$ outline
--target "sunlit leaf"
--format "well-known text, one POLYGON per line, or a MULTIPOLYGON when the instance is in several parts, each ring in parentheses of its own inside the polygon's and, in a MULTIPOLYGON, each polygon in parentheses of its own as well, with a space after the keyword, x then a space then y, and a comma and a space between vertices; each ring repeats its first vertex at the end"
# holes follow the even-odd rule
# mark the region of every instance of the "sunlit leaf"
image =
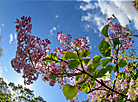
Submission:
POLYGON ((65 84, 63 87, 63 92, 67 100, 70 99, 74 98, 78 92, 78 90, 77 86, 72 86, 68 84, 65 84))
POLYGON ((74 53, 72 52, 67 51, 63 53, 62 59, 64 60, 75 59, 79 59, 79 56, 78 58, 77 53, 74 53))
POLYGON ((94 78, 99 78, 104 76, 107 72, 108 71, 104 68, 102 69, 96 74, 94 74, 94 78))
POLYGON ((118 64, 119 68, 122 68, 126 66, 127 64, 126 60, 125 60, 122 58, 118 60, 118 64))
POLYGON ((90 90, 90 83, 83 83, 82 87, 81 85, 81 89, 84 93, 88 93, 90 90))
POLYGON ((91 102, 94 102, 94 99, 91 99, 91 102))
POLYGON ((46 56, 46 57, 42 59, 42 61, 51 62, 58 62, 58 57, 56 53, 52 53, 46 56))
POLYGON ((105 67, 110 61, 110 59, 103 59, 102 62, 102 67, 105 67))
POLYGON ((72 60, 68 62, 70 63, 68 65, 69 69, 74 69, 78 67, 79 64, 80 66, 81 62, 77 60, 72 60))
POLYGON ((109 43, 104 40, 106 39, 103 39, 99 44, 98 48, 99 48, 100 53, 105 57, 107 57, 111 55, 111 51, 110 47, 109 49, 110 45, 109 43))
POLYGON ((106 81, 111 80, 111 76, 109 72, 109 71, 104 75, 106 76, 103 76, 99 79, 103 79, 101 80, 106 81))
POLYGON ((77 75, 75 79, 75 83, 77 83, 79 79, 81 76, 82 75, 77 75))
POLYGON ((124 72, 120 73, 119 72, 118 79, 120 80, 124 78, 125 74, 124 72))
POLYGON ((56 75, 57 76, 52 76, 49 78, 53 81, 55 81, 58 76, 56 75))
POLYGON ((81 85, 86 82, 89 77, 87 74, 83 77, 82 81, 77 83, 77 85, 81 85))
POLYGON ((109 71, 110 74, 113 69, 113 66, 112 65, 108 65, 105 69, 108 71, 109 71))
POLYGON ((102 59, 101 55, 95 55, 93 58, 93 62, 91 63, 95 64, 100 63, 102 59))
POLYGON ((113 43, 115 47, 117 45, 120 44, 119 38, 115 38, 114 40, 113 38, 113 43))
POLYGON ((90 62, 90 59, 82 59, 82 60, 87 66, 90 62))
POLYGON ((109 37, 108 34, 108 30, 109 24, 105 25, 101 31, 101 34, 105 36, 105 37, 109 37))
POLYGON ((90 64, 88 67, 88 71, 91 73, 98 67, 93 66, 93 64, 90 64))

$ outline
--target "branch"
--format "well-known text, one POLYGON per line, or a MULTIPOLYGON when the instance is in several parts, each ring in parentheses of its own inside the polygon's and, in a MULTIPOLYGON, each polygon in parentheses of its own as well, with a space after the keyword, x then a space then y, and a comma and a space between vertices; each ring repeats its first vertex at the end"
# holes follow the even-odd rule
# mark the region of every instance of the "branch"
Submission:
MULTIPOLYGON (((82 60, 80 59, 78 60, 81 62, 81 66, 84 72, 83 63, 82 65, 82 60)), ((79 58, 79 54, 78 51, 76 51, 78 56, 79 58)))
POLYGON ((64 62, 68 64, 68 62, 67 61, 63 61, 63 59, 58 58, 58 60, 61 60, 59 61, 64 62))
MULTIPOLYGON (((118 76, 119 71, 118 64, 118 56, 119 46, 118 44, 118 49, 116 50, 117 54, 117 59, 116 60, 117 64, 116 65, 117 71, 117 75, 114 81, 113 88, 114 89, 115 88, 116 80, 118 76)), ((122 44, 121 45, 122 47, 122 44)))
POLYGON ((29 59, 30 59, 33 66, 35 68, 34 64, 33 63, 32 59, 30 55, 30 51, 28 49, 29 59))
POLYGON ((132 31, 126 28, 127 30, 133 34, 134 35, 130 35, 133 36, 138 37, 138 35, 137 35, 132 31))
POLYGON ((96 90, 106 90, 104 89, 98 89, 102 87, 103 86, 98 86, 100 87, 90 90, 87 94, 92 92, 96 90))
MULTIPOLYGON (((83 73, 80 74, 86 74, 95 80, 103 86, 108 89, 111 90, 111 91, 116 93, 122 96, 127 97, 129 97, 125 95, 117 91, 116 91, 113 89, 109 87, 102 82, 96 79, 90 74, 83 70, 81 70, 77 68, 75 68, 83 73)), ((63 62, 67 63, 68 65, 68 62, 64 61, 62 61, 64 60, 57 58, 63 62)))
POLYGON ((79 69, 82 73, 86 74, 97 81, 99 83, 106 88, 112 91, 113 92, 114 92, 122 96, 127 97, 129 97, 125 95, 117 91, 116 91, 113 89, 109 87, 102 82, 96 79, 90 74, 84 71, 82 71, 79 69))
POLYGON ((84 73, 52 73, 52 75, 60 75, 58 76, 62 75, 66 75, 62 77, 72 77, 73 76, 82 75, 84 73))

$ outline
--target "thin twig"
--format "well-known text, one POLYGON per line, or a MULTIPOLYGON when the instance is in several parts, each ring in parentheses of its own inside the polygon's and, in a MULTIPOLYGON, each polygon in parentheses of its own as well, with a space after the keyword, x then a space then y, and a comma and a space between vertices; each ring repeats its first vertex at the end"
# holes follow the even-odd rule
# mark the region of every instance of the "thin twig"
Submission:
POLYGON ((87 93, 90 93, 96 90, 103 90, 98 88, 100 88, 103 86, 99 86, 99 87, 91 90, 87 93))
POLYGON ((86 74, 97 81, 99 83, 106 88, 112 91, 113 92, 114 92, 122 96, 127 97, 129 97, 125 95, 117 91, 116 91, 113 89, 109 87, 102 82, 96 79, 90 74, 84 71, 82 71, 79 69, 82 73, 86 74))

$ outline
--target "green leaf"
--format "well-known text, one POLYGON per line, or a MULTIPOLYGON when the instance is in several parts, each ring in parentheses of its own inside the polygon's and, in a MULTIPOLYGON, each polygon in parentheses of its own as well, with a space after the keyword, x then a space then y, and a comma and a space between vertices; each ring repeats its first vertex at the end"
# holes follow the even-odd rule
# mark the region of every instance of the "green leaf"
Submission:
POLYGON ((118 79, 120 80, 124 78, 125 74, 124 72, 120 73, 119 72, 118 79))
POLYGON ((93 58, 93 62, 91 63, 95 64, 100 63, 102 59, 101 55, 95 55, 93 58))
POLYGON ((110 74, 113 69, 113 66, 112 65, 108 65, 106 68, 107 72, 108 70, 110 74))
POLYGON ((90 83, 83 83, 82 87, 81 85, 81 89, 84 93, 88 93, 90 90, 90 83))
MULTIPOLYGON (((129 99, 127 99, 122 102, 131 102, 131 100, 129 99)), ((120 102, 121 102, 121 101, 120 100, 120 102)))
POLYGON ((113 69, 114 73, 117 72, 117 69, 114 65, 113 69))
POLYGON ((119 38, 115 38, 114 40, 113 38, 113 43, 115 46, 120 44, 119 38))
POLYGON ((72 86, 68 84, 65 84, 63 87, 63 92, 67 100, 70 99, 74 98, 78 92, 78 90, 77 86, 72 86))
POLYGON ((97 74, 100 70, 99 69, 95 69, 95 71, 97 74))
POLYGON ((94 69, 95 69, 100 65, 102 64, 100 63, 102 59, 101 55, 95 55, 93 58, 93 59, 92 63, 90 67, 94 69))
POLYGON ((103 39, 99 44, 98 48, 99 48, 100 53, 105 57, 107 57, 111 55, 111 49, 109 49, 110 45, 109 43, 104 40, 106 39, 103 39))
POLYGON ((109 72, 109 71, 104 75, 106 76, 103 76, 99 79, 103 79, 101 80, 106 81, 111 80, 111 76, 109 72))
POLYGON ((69 68, 70 69, 74 69, 78 67, 79 64, 80 66, 81 62, 77 60, 72 60, 68 62, 70 63, 68 64, 69 68))
POLYGON ((93 52, 89 52, 89 50, 82 50, 81 49, 82 53, 81 57, 86 57, 92 53, 93 52))
POLYGON ((94 99, 91 99, 91 102, 94 102, 94 99))
POLYGON ((92 53, 93 52, 89 52, 89 50, 80 50, 78 51, 77 51, 79 55, 80 58, 86 57, 92 53))
POLYGON ((63 53, 62 59, 64 60, 75 59, 79 59, 79 56, 78 58, 77 53, 74 53, 72 52, 67 51, 63 53))
POLYGON ((126 59, 125 61, 122 57, 120 60, 119 58, 118 64, 119 68, 122 68, 126 66, 127 64, 126 59))
POLYGON ((104 51, 106 52, 102 55, 105 57, 107 57, 111 55, 111 49, 109 49, 104 51))
POLYGON ((46 56, 46 57, 42 59, 42 61, 51 62, 58 62, 58 57, 56 53, 52 53, 46 56))
POLYGON ((101 69, 97 74, 94 74, 94 78, 99 78, 103 76, 107 73, 107 70, 105 68, 101 69))
POLYGON ((91 73, 98 67, 94 67, 93 64, 90 64, 88 67, 88 71, 91 73))
POLYGON ((82 60, 87 66, 90 62, 90 59, 82 59, 82 60))
POLYGON ((89 77, 87 74, 83 77, 83 78, 81 82, 77 83, 77 85, 81 85, 86 82, 89 77))
POLYGON ((75 83, 77 83, 79 79, 81 76, 82 75, 77 75, 75 79, 75 83))
POLYGON ((110 59, 103 59, 102 62, 102 67, 105 67, 110 61, 110 59))
POLYGON ((106 51, 110 46, 110 44, 104 40, 103 47, 104 50, 106 51))
POLYGON ((104 26, 101 32, 101 34, 105 36, 105 37, 109 37, 108 34, 108 30, 109 24, 108 24, 104 26))
POLYGON ((53 81, 55 81, 58 76, 56 75, 57 76, 52 76, 49 78, 53 81))
POLYGON ((46 79, 46 76, 44 76, 43 80, 45 83, 46 79))

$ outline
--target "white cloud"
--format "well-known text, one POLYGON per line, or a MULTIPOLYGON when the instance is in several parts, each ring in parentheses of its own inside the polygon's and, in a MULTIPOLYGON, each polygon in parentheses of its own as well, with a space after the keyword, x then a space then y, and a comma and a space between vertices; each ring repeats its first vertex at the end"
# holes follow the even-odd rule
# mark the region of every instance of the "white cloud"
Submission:
POLYGON ((17 42, 17 34, 15 32, 14 36, 16 44, 17 42))
POLYGON ((55 18, 58 18, 59 16, 60 15, 56 15, 55 18))
POLYGON ((15 32, 14 37, 16 40, 17 38, 17 34, 15 32))
POLYGON ((84 26, 86 31, 89 31, 87 30, 91 27, 89 26, 91 25, 87 24, 84 26))
POLYGON ((0 27, 0 31, 1 33, 1 29, 0 27))
POLYGON ((101 37, 101 34, 99 34, 99 37, 101 37))
POLYGON ((82 16, 81 21, 85 21, 83 20, 91 22, 92 20, 93 15, 88 12, 87 15, 88 16, 82 16))
MULTIPOLYGON (((88 11, 87 15, 88 14, 87 16, 82 16, 81 21, 87 21, 92 22, 92 23, 97 25, 99 30, 102 30, 103 26, 106 24, 106 20, 104 18, 100 17, 97 15, 90 14, 88 11)), ((88 24, 84 26, 87 31, 88 29, 89 27, 90 29, 90 24, 88 27, 88 24)))
POLYGON ((13 35, 11 33, 10 36, 10 37, 9 43, 10 45, 13 40, 13 35))
POLYGON ((56 27, 54 27, 50 30, 50 34, 53 35, 54 35, 53 31, 56 30, 56 27))
MULTIPOLYGON (((104 18, 100 15, 99 16, 99 12, 97 12, 93 14, 90 10, 94 10, 99 7, 98 3, 94 2, 96 3, 91 4, 93 3, 87 3, 87 4, 82 6, 82 4, 80 5, 80 9, 84 10, 82 11, 88 11, 86 12, 87 14, 88 15, 83 15, 81 19, 81 21, 86 21, 90 22, 90 25, 92 25, 88 27, 87 28, 88 31, 88 28, 92 28, 91 26, 98 25, 97 26, 99 30, 101 30, 105 24, 106 23, 106 19, 104 18)), ((94 32, 97 33, 96 29, 93 27, 94 28, 94 32)), ((85 28, 86 30, 86 26, 84 26, 85 28)), ((101 36, 100 34, 99 36, 101 36)))
POLYGON ((53 27, 49 32, 50 32, 50 35, 48 36, 54 35, 53 31, 54 31, 58 30, 56 29, 59 28, 60 25, 57 25, 57 27, 53 27))
POLYGON ((86 39, 89 45, 90 41, 88 36, 87 35, 86 39))
POLYGON ((81 5, 80 4, 80 9, 82 9, 84 11, 92 9, 93 9, 97 6, 95 6, 90 3, 86 4, 85 6, 81 5))
POLYGON ((97 31, 94 27, 94 32, 97 33, 97 31))
POLYGON ((59 28, 61 26, 59 25, 56 27, 59 28))
POLYGON ((56 27, 53 27, 53 30, 56 30, 56 27))
POLYGON ((7 68, 4 66, 5 71, 7 72, 7 68))
POLYGON ((106 22, 106 20, 104 18, 100 17, 99 18, 96 14, 94 17, 94 22, 96 22, 96 26, 97 25, 99 30, 101 31, 104 26, 106 22))
POLYGON ((4 27, 5 24, 2 24, 0 25, 4 27))
POLYGON ((88 3, 92 0, 78 0, 76 1, 81 1, 88 2, 88 3))
POLYGON ((135 26, 138 30, 138 18, 137 20, 138 14, 132 5, 132 1, 116 1, 104 2, 98 1, 99 5, 99 6, 101 9, 101 11, 102 13, 108 15, 105 17, 109 17, 113 14, 116 14, 114 15, 118 18, 119 22, 123 25, 121 26, 127 26, 125 25, 129 23, 129 18, 130 20, 134 20, 135 24, 135 26))
MULTIPOLYGON (((81 9, 87 13, 84 15, 82 15, 81 21, 88 21, 88 24, 90 24, 89 28, 94 28, 90 26, 93 26, 94 24, 97 25, 98 29, 101 30, 106 23, 107 23, 106 18, 108 18, 112 16, 113 13, 118 19, 122 26, 127 26, 125 25, 129 24, 129 20, 134 20, 134 25, 138 30, 138 18, 137 20, 138 15, 137 11, 135 9, 132 5, 132 1, 121 1, 117 0, 119 1, 113 0, 115 1, 98 1, 98 3, 95 3, 93 4, 89 2, 84 5, 84 3, 81 3, 80 8, 81 9), (98 12, 93 13, 92 11, 97 10, 98 9, 96 8, 101 8, 99 9, 100 11, 98 12), (102 13, 103 15, 100 14, 102 13)), ((85 29, 87 24, 83 26, 85 27, 85 29)), ((95 33, 98 31, 94 30, 95 33)), ((99 37, 101 36, 100 34, 99 37)))

